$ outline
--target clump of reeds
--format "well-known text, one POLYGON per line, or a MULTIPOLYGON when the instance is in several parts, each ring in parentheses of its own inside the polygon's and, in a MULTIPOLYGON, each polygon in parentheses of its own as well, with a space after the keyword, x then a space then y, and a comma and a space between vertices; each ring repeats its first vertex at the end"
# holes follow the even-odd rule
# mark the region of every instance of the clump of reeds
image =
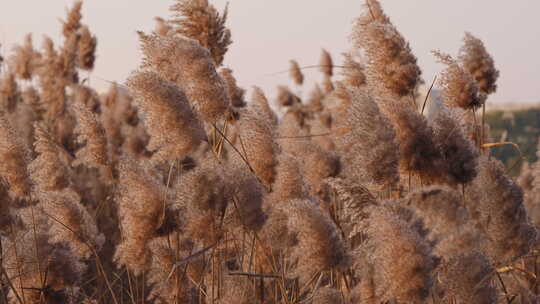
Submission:
MULTIPOLYGON (((114 83, 106 94, 99 94, 80 78, 80 72, 93 70, 98 40, 82 22, 82 2, 74 2, 62 24, 62 41, 56 45, 47 37, 42 48, 34 48, 30 35, 14 50, 0 76, 0 298, 2 303, 117 303, 290 303, 499 303, 533 303, 538 299, 537 229, 529 222, 538 223, 538 163, 516 183, 485 149, 482 141, 476 148, 468 131, 487 127, 476 122, 474 112, 496 88, 498 71, 481 41, 467 33, 458 60, 436 53, 447 66, 440 83, 446 105, 428 121, 417 101, 421 73, 410 46, 385 14, 379 1, 367 0, 353 30, 354 49, 346 57, 339 76, 331 55, 323 49, 319 65, 323 78, 307 96, 281 85, 273 101, 257 86, 249 99, 230 68, 222 67, 232 37, 226 27, 227 9, 221 14, 206 0, 179 0, 172 6, 173 20, 157 19, 153 34, 140 34, 144 62, 129 77, 125 85, 114 83)), ((298 86, 305 82, 299 63, 291 61, 291 77, 298 86)))

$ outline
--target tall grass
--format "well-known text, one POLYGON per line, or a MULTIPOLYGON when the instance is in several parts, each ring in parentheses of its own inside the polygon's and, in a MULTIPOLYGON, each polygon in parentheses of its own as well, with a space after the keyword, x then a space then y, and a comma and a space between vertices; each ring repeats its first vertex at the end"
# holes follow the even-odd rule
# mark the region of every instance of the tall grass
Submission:
POLYGON ((171 7, 172 19, 156 18, 156 30, 151 33, 139 33, 144 58, 124 84, 114 84, 106 94, 99 94, 81 79, 81 72, 93 70, 98 40, 82 21, 80 1, 70 9, 62 27, 63 43, 57 46, 47 37, 42 47, 35 48, 30 35, 1 60, 0 82, 0 303, 45 303, 281 303, 285 304, 432 303, 535 303, 539 302, 538 233, 539 164, 535 164, 516 182, 506 174, 506 168, 490 156, 489 135, 480 109, 497 87, 498 72, 482 41, 468 33, 457 59, 436 50, 435 54, 447 67, 439 81, 445 104, 432 121, 424 117, 418 89, 423 82, 419 65, 406 40, 396 28, 377 0, 367 0, 352 30, 352 52, 344 54, 342 66, 324 49, 319 63, 322 80, 305 98, 303 67, 292 59, 290 73, 296 91, 280 85, 276 100, 269 100, 261 88, 254 88, 251 96, 236 82, 232 69, 221 66, 232 41, 231 31, 226 26, 227 10, 220 14, 207 0, 179 0, 171 7))

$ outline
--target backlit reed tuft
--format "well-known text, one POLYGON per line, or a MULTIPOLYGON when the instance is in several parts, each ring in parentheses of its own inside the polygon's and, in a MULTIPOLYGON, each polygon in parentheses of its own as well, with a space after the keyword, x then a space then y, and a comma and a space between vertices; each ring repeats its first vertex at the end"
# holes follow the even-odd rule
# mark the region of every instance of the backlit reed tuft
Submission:
POLYGON ((34 48, 33 43, 32 37, 29 33, 25 38, 24 44, 15 46, 14 50, 14 54, 9 58, 9 65, 15 74, 19 79, 28 80, 32 79, 37 68, 39 63, 40 55, 34 48))
POLYGON ((395 97, 412 97, 417 87, 421 82, 421 71, 417 64, 417 59, 412 53, 409 44, 390 21, 383 11, 378 0, 366 0, 363 13, 356 21, 353 30, 352 40, 355 47, 364 50, 367 60, 366 69, 368 78, 374 86, 381 86, 395 97))
POLYGON ((155 152, 152 157, 157 161, 171 161, 183 158, 196 148, 205 138, 205 134, 200 122, 192 111, 184 93, 174 84, 164 79, 160 78, 158 74, 152 71, 137 71, 130 76, 127 83, 128 87, 132 90, 135 98, 134 100, 148 132, 150 136, 150 141, 148 145, 149 150, 155 152))
POLYGON ((21 98, 21 93, 17 82, 14 74, 10 73, 5 73, 0 79, 0 107, 2 107, 2 111, 12 113, 15 109, 21 98))
POLYGON ((357 88, 347 88, 343 87, 339 89, 347 104, 343 119, 340 120, 339 132, 344 135, 338 137, 338 142, 345 155, 348 165, 344 170, 349 170, 352 174, 361 176, 365 180, 382 185, 391 185, 396 184, 399 180, 398 168, 399 162, 399 147, 394 129, 391 123, 385 115, 380 112, 379 108, 371 96, 364 90, 357 88))
MULTIPOLYGON (((85 146, 76 151, 77 163, 81 163, 94 168, 102 170, 105 175, 103 179, 111 178, 111 165, 107 153, 107 144, 105 132, 102 125, 100 124, 96 114, 91 111, 91 108, 80 100, 79 100, 71 105, 77 122, 74 132, 78 135, 78 141, 85 146)), ((84 89, 78 87, 77 94, 83 94, 84 89)))
POLYGON ((136 274, 139 274, 147 269, 151 260, 151 256, 148 248, 148 244, 151 239, 156 236, 165 207, 163 187, 132 159, 123 159, 120 164, 119 171, 119 179, 117 204, 122 234, 121 240, 116 249, 115 260, 119 265, 125 266, 136 274))
POLYGON ((484 232, 489 240, 485 251, 492 263, 497 264, 509 262, 527 253, 537 242, 537 231, 529 222, 523 202, 523 193, 520 187, 505 173, 505 169, 499 161, 480 157, 478 175, 467 191, 468 202, 475 202, 471 206, 471 214, 474 221, 484 232))
POLYGON ((7 186, 9 194, 12 199, 22 199, 27 198, 30 193, 31 181, 30 181, 27 167, 29 162, 29 156, 25 148, 20 140, 20 137, 4 115, 0 115, 0 177, 7 186))
POLYGON ((356 59, 354 58, 352 54, 346 53, 343 54, 344 58, 343 68, 341 74, 343 77, 343 81, 347 86, 360 87, 364 86, 367 83, 365 66, 356 59))
POLYGON ((494 60, 485 47, 482 41, 470 33, 466 32, 463 39, 464 43, 460 51, 459 59, 462 63, 464 68, 472 75, 481 91, 486 94, 493 94, 497 89, 497 85, 496 83, 499 77, 499 73, 494 64, 494 60))
POLYGON ((470 253, 465 253, 449 257, 450 258, 444 260, 438 270, 438 285, 435 289, 437 295, 446 303, 450 303, 454 302, 461 303, 468 303, 491 304, 498 303, 499 296, 496 288, 491 281, 490 278, 495 270, 484 255, 476 252, 470 253))
POLYGON ((223 68, 219 70, 219 74, 224 81, 226 85, 227 91, 231 101, 231 105, 235 107, 245 107, 246 103, 244 95, 245 95, 245 90, 242 88, 237 86, 237 82, 233 74, 232 69, 227 68, 223 68))
POLYGON ((230 30, 225 25, 227 20, 228 12, 227 6, 221 15, 207 0, 176 0, 176 3, 170 9, 173 13, 175 18, 169 22, 173 27, 173 31, 184 36, 198 41, 204 48, 208 49, 211 54, 216 66, 221 66, 230 44, 232 43, 230 30))
POLYGON ((310 200, 292 200, 284 206, 289 216, 288 224, 289 230, 297 235, 298 243, 294 250, 294 254, 298 261, 298 267, 297 272, 303 282, 314 274, 322 270, 341 269, 348 266, 349 260, 346 246, 335 224, 328 215, 310 200))
POLYGON ((441 63, 444 63, 447 67, 439 81, 439 83, 442 87, 445 103, 450 107, 457 107, 465 109, 474 109, 480 107, 485 101, 487 96, 481 91, 471 74, 455 60, 451 56, 435 51, 433 53, 441 63))
POLYGON ((240 140, 239 151, 244 151, 246 160, 253 169, 259 179, 268 186, 275 180, 275 170, 276 162, 275 158, 278 148, 274 141, 274 131, 271 126, 271 122, 268 120, 267 113, 262 112, 257 112, 257 108, 250 108, 242 113, 242 117, 238 124, 240 140))
POLYGON ((328 51, 324 49, 322 49, 321 54, 319 65, 320 65, 320 70, 324 75, 328 77, 332 77, 333 75, 333 70, 334 66, 332 57, 328 51))
POLYGON ((273 127, 278 126, 278 118, 275 112, 270 106, 269 102, 264 93, 262 89, 258 87, 254 87, 252 93, 249 107, 255 112, 262 117, 262 119, 268 123, 273 127))
POLYGON ((433 281, 431 273, 435 265, 429 246, 422 237, 390 209, 383 207, 375 207, 371 209, 368 228, 366 232, 369 239, 367 244, 368 258, 376 270, 373 274, 374 294, 379 301, 395 300, 401 302, 422 302, 428 297, 433 281))
POLYGON ((476 148, 466 135, 463 127, 459 121, 458 113, 452 109, 447 109, 443 107, 436 115, 433 121, 433 127, 435 135, 434 141, 441 152, 447 168, 447 175, 446 182, 451 185, 460 184, 464 185, 473 180, 477 173, 476 167, 479 154, 476 148))
POLYGON ((303 84, 304 80, 304 76, 298 63, 296 60, 290 60, 290 63, 289 74, 291 78, 296 85, 300 86, 303 84))
POLYGON ((224 82, 218 74, 209 52, 196 41, 191 39, 175 36, 159 37, 154 34, 149 36, 139 32, 144 58, 142 68, 152 68, 161 78, 177 84, 186 96, 188 101, 200 118, 208 123, 215 123, 223 117, 229 106, 229 96, 224 82))
POLYGON ((277 100, 277 104, 280 106, 284 107, 291 106, 301 103, 301 99, 293 93, 292 93, 288 87, 284 86, 278 86, 277 100))

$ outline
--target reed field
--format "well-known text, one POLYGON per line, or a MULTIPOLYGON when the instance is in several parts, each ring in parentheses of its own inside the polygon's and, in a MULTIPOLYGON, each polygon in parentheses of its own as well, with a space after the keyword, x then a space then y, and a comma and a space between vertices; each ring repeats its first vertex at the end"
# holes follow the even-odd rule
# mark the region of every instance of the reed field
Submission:
POLYGON ((432 53, 446 67, 436 80, 424 79, 414 53, 377 0, 366 0, 350 30, 351 53, 331 54, 323 49, 318 67, 322 80, 313 88, 303 88, 305 67, 291 59, 290 76, 294 86, 279 86, 277 97, 270 100, 261 88, 240 88, 231 68, 222 66, 235 30, 227 28, 227 10, 219 11, 207 0, 171 0, 170 12, 163 12, 153 32, 138 32, 143 58, 124 83, 112 84, 108 92, 97 92, 84 77, 94 69, 98 39, 81 14, 82 2, 74 2, 59 26, 63 39, 59 44, 46 37, 42 45, 35 46, 30 35, 0 57, 0 303, 32 304, 36 303, 133 304, 138 303, 241 304, 256 303, 303 304, 494 303, 519 304, 540 303, 539 268, 540 164, 523 165, 522 157, 504 166, 491 152, 503 146, 520 153, 519 145, 491 136, 486 117, 487 97, 496 91, 499 72, 483 41, 466 32, 459 53, 451 55, 437 49, 432 53), (421 86, 440 89, 442 102, 436 113, 426 117, 429 99, 418 92, 421 86), (508 172, 524 165, 518 179, 508 172))

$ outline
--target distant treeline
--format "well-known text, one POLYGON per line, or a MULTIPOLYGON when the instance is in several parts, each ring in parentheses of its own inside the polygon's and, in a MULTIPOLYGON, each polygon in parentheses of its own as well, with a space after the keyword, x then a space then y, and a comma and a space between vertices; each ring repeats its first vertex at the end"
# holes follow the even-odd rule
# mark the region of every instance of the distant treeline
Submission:
MULTIPOLYGON (((540 108, 532 108, 528 109, 512 110, 509 111, 497 110, 486 112, 486 120, 490 127, 490 134, 493 142, 511 142, 518 145, 525 160, 531 163, 535 162, 538 158, 536 154, 537 150, 538 139, 540 135, 540 108)), ((509 145, 502 146, 493 148, 493 155, 502 160, 511 171, 512 176, 518 174, 521 167, 520 155, 515 146, 509 145)))

